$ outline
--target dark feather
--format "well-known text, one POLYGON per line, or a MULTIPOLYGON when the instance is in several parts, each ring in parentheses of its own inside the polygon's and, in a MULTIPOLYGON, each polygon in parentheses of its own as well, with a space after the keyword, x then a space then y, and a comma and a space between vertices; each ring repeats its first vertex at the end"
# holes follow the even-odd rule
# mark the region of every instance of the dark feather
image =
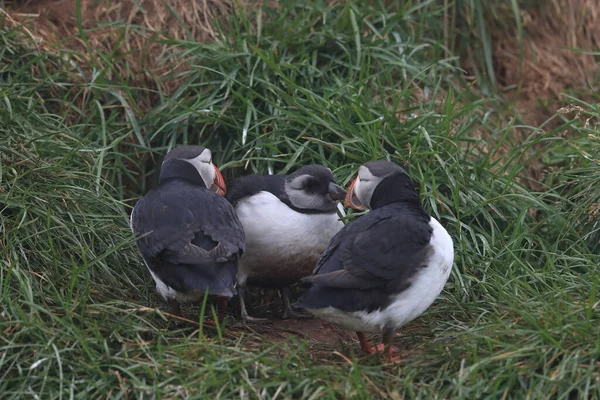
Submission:
POLYGON ((286 199, 284 191, 285 179, 286 176, 282 175, 268 175, 264 176, 258 175, 248 175, 235 179, 228 183, 228 189, 226 197, 229 202, 235 206, 237 202, 247 197, 252 196, 262 191, 270 192, 281 200, 286 199))
POLYGON ((138 239, 137 246, 150 268, 161 280, 174 289, 182 292, 209 287, 215 287, 214 291, 227 291, 222 286, 232 286, 238 259, 245 249, 245 238, 243 229, 232 207, 226 199, 202 187, 180 180, 170 180, 150 192, 136 204, 132 217, 132 227, 136 236, 143 236, 138 239))

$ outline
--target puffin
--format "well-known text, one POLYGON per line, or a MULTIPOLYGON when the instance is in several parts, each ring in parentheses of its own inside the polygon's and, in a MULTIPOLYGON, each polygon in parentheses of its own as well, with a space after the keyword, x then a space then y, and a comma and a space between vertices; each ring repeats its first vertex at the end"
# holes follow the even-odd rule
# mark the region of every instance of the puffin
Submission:
POLYGON ((211 151, 203 146, 179 146, 169 151, 162 161, 158 185, 136 203, 130 216, 130 227, 136 238, 136 245, 155 283, 157 292, 170 304, 174 315, 181 316, 180 303, 201 303, 206 295, 218 302, 218 320, 222 323, 228 301, 236 294, 235 283, 239 260, 245 249, 245 237, 243 227, 230 203, 224 197, 227 189, 219 169, 213 164, 211 151))
POLYGON ((388 359, 400 359, 399 351, 391 345, 396 330, 413 320, 430 307, 444 287, 452 270, 454 258, 453 240, 443 226, 425 211, 411 179, 403 168, 386 159, 364 163, 349 188, 345 200, 345 206, 358 210, 368 209, 367 213, 348 224, 335 235, 317 262, 313 274, 302 279, 306 290, 295 305, 322 319, 357 333, 362 350, 367 353, 381 353, 388 359), (382 333, 384 343, 372 348, 364 333, 382 333))
POLYGON ((240 177, 230 182, 227 196, 243 226, 246 237, 246 249, 240 260, 237 278, 237 287, 240 304, 241 317, 244 323, 248 321, 264 321, 264 319, 249 316, 245 303, 245 290, 247 285, 280 290, 283 305, 282 319, 309 317, 293 310, 290 301, 290 285, 311 274, 320 255, 326 248, 330 240, 344 225, 337 215, 338 207, 344 210, 340 203, 345 197, 346 191, 337 184, 330 168, 315 164, 309 164, 288 175, 249 175, 240 177))

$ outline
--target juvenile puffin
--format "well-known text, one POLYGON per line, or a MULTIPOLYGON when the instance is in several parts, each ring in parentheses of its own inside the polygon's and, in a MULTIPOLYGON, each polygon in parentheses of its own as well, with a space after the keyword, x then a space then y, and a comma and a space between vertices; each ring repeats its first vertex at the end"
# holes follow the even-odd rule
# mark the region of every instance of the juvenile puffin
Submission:
POLYGON ((181 146, 173 149, 165 156, 160 169, 159 184, 135 204, 131 214, 130 223, 132 231, 137 238, 136 244, 154 281, 159 294, 172 305, 174 315, 181 315, 180 303, 202 302, 205 293, 218 300, 218 318, 222 322, 228 300, 235 295, 235 281, 239 258, 246 247, 243 228, 230 203, 222 196, 226 194, 226 187, 219 169, 213 164, 211 151, 201 146, 181 146))
POLYGON ((344 225, 339 219, 336 211, 340 200, 345 198, 346 191, 337 184, 330 169, 319 165, 312 164, 303 167, 289 175, 254 175, 244 176, 230 182, 227 197, 232 204, 244 228, 246 239, 246 250, 240 261, 237 279, 242 321, 261 319, 249 317, 245 303, 245 289, 247 285, 280 290, 283 303, 283 319, 301 316, 291 309, 288 286, 311 274, 320 255, 327 246, 330 240, 344 225))
POLYGON ((392 353, 396 351, 391 344, 395 331, 421 314, 430 306, 441 292, 451 272, 454 258, 453 241, 447 232, 437 220, 426 213, 409 177, 403 168, 391 162, 380 160, 366 163, 360 167, 357 178, 352 182, 346 197, 345 206, 360 210, 368 208, 369 212, 346 226, 334 237, 318 261, 313 275, 301 279, 309 287, 296 304, 320 318, 357 332, 361 347, 366 353, 385 352, 386 357, 392 358, 392 353), (366 339, 365 333, 383 333, 383 344, 374 349, 366 339))

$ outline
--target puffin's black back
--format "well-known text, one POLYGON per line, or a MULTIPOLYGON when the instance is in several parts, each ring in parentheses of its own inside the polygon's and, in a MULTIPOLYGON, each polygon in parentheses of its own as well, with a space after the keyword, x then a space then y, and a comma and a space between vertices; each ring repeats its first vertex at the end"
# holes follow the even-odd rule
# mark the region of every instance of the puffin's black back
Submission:
POLYGON ((245 247, 245 239, 243 229, 231 205, 226 199, 204 188, 182 180, 173 179, 167 181, 151 191, 136 204, 132 218, 132 225, 136 236, 147 234, 137 240, 137 246, 152 272, 158 276, 165 284, 179 292, 209 289, 209 294, 230 297, 234 294, 233 287, 237 270, 237 262, 245 247), (202 250, 213 251, 210 255, 202 253, 202 250), (194 252, 195 246, 201 250, 194 252))
POLYGON ((226 198, 235 206, 239 201, 250 196, 252 196, 262 191, 270 192, 281 200, 285 199, 284 185, 285 187, 285 175, 267 175, 263 176, 259 175, 249 175, 237 178, 228 183, 226 198))

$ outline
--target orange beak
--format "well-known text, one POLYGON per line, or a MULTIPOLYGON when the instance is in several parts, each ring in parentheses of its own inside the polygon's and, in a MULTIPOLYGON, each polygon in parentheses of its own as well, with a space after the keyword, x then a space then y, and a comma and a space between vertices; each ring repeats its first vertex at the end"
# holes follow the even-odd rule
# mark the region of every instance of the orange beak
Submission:
POLYGON ((347 192, 344 204, 346 208, 352 208, 356 210, 363 210, 367 208, 360 202, 360 201, 357 197, 354 192, 354 188, 357 181, 358 181, 358 177, 352 181, 352 182, 347 192))
POLYGON ((216 165, 213 164, 216 173, 214 181, 212 186, 210 189, 215 191, 216 194, 224 196, 227 192, 225 182, 222 176, 222 175, 216 165))

